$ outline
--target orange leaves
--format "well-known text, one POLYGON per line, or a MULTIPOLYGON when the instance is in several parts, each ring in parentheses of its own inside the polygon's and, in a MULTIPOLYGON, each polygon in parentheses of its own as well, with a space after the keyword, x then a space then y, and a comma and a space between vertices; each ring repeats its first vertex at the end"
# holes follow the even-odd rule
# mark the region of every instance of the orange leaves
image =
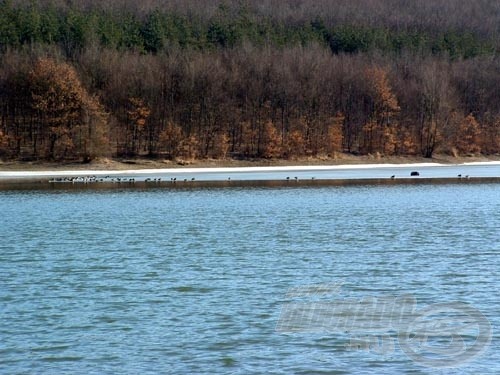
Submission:
POLYGON ((126 149, 127 149, 126 153, 130 155, 137 155, 144 145, 144 138, 142 135, 147 132, 144 131, 146 126, 147 121, 151 113, 151 110, 140 97, 132 97, 128 98, 128 108, 127 112, 128 118, 126 124, 126 149))
POLYGON ((37 61, 30 73, 29 78, 33 102, 33 108, 51 116, 54 117, 54 121, 66 121, 81 108, 83 99, 86 94, 82 86, 75 70, 69 65, 65 63, 57 63, 54 59, 42 58, 37 61))
POLYGON ((160 134, 160 148, 166 151, 170 158, 175 158, 180 152, 183 139, 183 135, 181 127, 171 122, 169 122, 167 126, 160 134))
POLYGON ((394 153, 396 149, 396 144, 395 135, 393 129, 387 129, 391 125, 392 119, 400 110, 397 98, 392 91, 389 81, 387 72, 384 68, 378 67, 372 67, 365 70, 365 76, 368 86, 368 91, 372 104, 372 112, 369 119, 362 129, 364 138, 364 150, 370 153, 375 151, 375 150, 390 154, 394 153))
POLYGON ((290 133, 288 137, 287 148, 287 157, 296 156, 304 156, 306 149, 306 143, 302 132, 298 130, 295 130, 290 133))
POLYGON ((263 147, 262 156, 265 158, 272 158, 281 156, 282 152, 281 143, 281 138, 273 123, 271 121, 267 121, 264 125, 263 136, 263 147))
POLYGON ((225 133, 223 132, 219 132, 215 137, 214 141, 213 152, 213 156, 217 158, 224 159, 225 159, 229 151, 230 147, 230 140, 229 136, 225 133))
POLYGON ((387 75, 387 71, 385 69, 378 67, 367 69, 366 73, 367 77, 373 88, 377 96, 376 101, 380 107, 391 111, 396 112, 400 110, 397 99, 392 92, 387 75))
POLYGON ((145 125, 147 120, 151 113, 151 109, 146 105, 142 99, 133 97, 129 98, 129 102, 132 108, 132 109, 127 112, 131 120, 135 122, 135 123, 139 128, 143 128, 145 125))
POLYGON ((455 145, 458 151, 463 154, 473 153, 477 153, 481 151, 480 145, 480 138, 481 132, 480 125, 472 114, 468 114, 461 122, 458 127, 455 141, 455 145))
POLYGON ((181 144, 181 154, 182 156, 190 159, 194 159, 198 156, 198 152, 200 143, 197 137, 193 135, 183 140, 181 144))
POLYGON ((368 83, 371 89, 371 93, 374 104, 374 117, 379 124, 390 122, 390 117, 401 110, 400 109, 397 98, 393 93, 387 75, 387 71, 380 67, 373 67, 366 70, 365 75, 368 83))
POLYGON ((98 100, 90 96, 83 86, 75 69, 67 63, 62 63, 50 58, 40 58, 34 64, 27 77, 28 90, 31 100, 29 105, 35 114, 35 118, 39 125, 41 130, 37 138, 47 148, 47 155, 50 159, 80 156, 89 157, 97 153, 105 142, 104 129, 107 124, 104 112, 98 100))
POLYGON ((327 143, 327 152, 333 155, 338 152, 342 152, 343 148, 343 124, 345 117, 343 114, 339 113, 331 120, 331 123, 328 128, 327 143))

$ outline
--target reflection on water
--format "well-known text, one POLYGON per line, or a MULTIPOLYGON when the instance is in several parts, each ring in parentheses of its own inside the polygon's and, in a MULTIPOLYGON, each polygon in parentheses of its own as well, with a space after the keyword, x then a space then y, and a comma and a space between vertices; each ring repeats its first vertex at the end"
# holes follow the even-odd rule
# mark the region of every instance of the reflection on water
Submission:
POLYGON ((159 188, 2 191, 0 197, 3 218, 0 235, 0 372, 5 373, 285 373, 435 373, 411 360, 397 346, 391 354, 348 350, 352 338, 340 332, 317 332, 286 334, 275 331, 283 307, 291 301, 288 288, 321 283, 339 283, 338 297, 358 299, 413 294, 420 305, 462 300, 480 310, 490 320, 493 330, 492 344, 483 355, 451 373, 496 373, 500 362, 498 298, 500 259, 500 184, 449 184, 441 185, 349 186, 304 188, 273 187, 164 189, 159 188))

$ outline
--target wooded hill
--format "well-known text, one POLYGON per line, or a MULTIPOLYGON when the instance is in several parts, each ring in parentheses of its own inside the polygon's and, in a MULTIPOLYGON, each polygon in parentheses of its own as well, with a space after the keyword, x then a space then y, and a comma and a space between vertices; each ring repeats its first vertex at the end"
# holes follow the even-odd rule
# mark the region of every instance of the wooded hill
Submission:
POLYGON ((466 4, 461 0, 424 1, 384 0, 349 0, 167 1, 58 1, 34 2, 0 0, 0 158, 48 159, 81 158, 87 160, 100 155, 136 156, 145 155, 173 158, 269 157, 322 156, 341 152, 431 156, 436 150, 453 154, 500 153, 500 2, 492 0, 481 0, 466 4))

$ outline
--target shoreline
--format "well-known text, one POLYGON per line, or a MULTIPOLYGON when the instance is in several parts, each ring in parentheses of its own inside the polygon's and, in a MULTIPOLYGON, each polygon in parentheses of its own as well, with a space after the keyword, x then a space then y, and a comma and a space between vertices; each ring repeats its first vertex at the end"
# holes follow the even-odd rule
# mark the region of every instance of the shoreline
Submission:
POLYGON ((235 159, 229 158, 225 159, 167 160, 141 158, 131 159, 109 158, 97 158, 87 164, 74 161, 53 162, 41 161, 0 161, 0 172, 33 171, 56 171, 89 170, 98 171, 160 169, 212 168, 277 167, 328 166, 383 165, 438 164, 451 165, 458 164, 491 162, 500 161, 500 155, 453 157, 455 156, 437 154, 432 158, 426 158, 418 156, 397 156, 355 155, 339 153, 334 157, 306 157, 291 159, 235 159))
POLYGON ((415 163, 381 163, 317 165, 210 167, 155 168, 101 169, 0 170, 0 184, 5 186, 34 185, 39 187, 43 185, 57 186, 80 185, 120 186, 136 184, 140 186, 205 186, 209 185, 220 186, 240 186, 265 184, 288 186, 292 183, 303 185, 337 185, 359 183, 364 184, 393 183, 407 183, 454 182, 459 180, 491 182, 500 182, 500 160, 472 161, 460 163, 419 162, 415 163))
POLYGON ((434 163, 419 163, 397 164, 388 163, 356 164, 322 165, 271 166, 241 167, 198 167, 194 168, 190 167, 175 168, 133 169, 100 170, 96 169, 40 170, 41 171, 4 171, 0 170, 0 180, 14 178, 24 178, 33 179, 71 176, 80 177, 91 175, 99 176, 110 175, 144 175, 167 174, 218 173, 233 173, 262 172, 267 173, 271 172, 302 171, 313 171, 369 169, 398 168, 440 167, 455 166, 491 166, 500 165, 500 161, 489 161, 487 162, 472 162, 452 164, 434 163))

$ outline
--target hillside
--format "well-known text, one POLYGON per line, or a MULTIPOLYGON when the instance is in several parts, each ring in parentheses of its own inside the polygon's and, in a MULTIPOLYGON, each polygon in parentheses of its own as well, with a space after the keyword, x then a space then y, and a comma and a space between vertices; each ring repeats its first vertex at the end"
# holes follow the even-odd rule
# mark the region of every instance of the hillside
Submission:
POLYGON ((4 159, 91 159, 97 156, 160 156, 164 158, 287 158, 332 155, 337 153, 432 156, 435 151, 455 155, 500 153, 500 37, 500 3, 492 0, 482 0, 466 4, 458 0, 428 1, 419 2, 390 0, 360 1, 267 0, 251 1, 146 1, 46 1, 42 5, 20 0, 0 2, 0 157, 4 159))

